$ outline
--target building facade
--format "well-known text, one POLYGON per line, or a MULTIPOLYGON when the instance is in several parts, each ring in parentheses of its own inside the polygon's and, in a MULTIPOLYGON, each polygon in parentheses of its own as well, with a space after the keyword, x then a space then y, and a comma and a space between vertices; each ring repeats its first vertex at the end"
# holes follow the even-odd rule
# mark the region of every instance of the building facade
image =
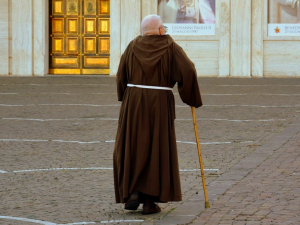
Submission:
MULTIPOLYGON (((117 70, 121 55, 130 41, 141 33, 140 24, 143 17, 149 14, 162 14, 161 4, 170 4, 172 0, 11 0, 0 0, 0 76, 40 76, 61 74, 66 75, 83 75, 90 74, 115 75, 117 70)), ((300 77, 300 23, 300 9, 299 4, 292 7, 293 13, 286 9, 289 5, 278 4, 281 0, 214 0, 214 13, 215 17, 214 34, 180 35, 172 35, 173 39, 180 45, 195 64, 198 76, 221 77, 300 77)), ((188 0, 193 4, 209 0, 188 0)), ((192 14, 186 6, 186 15, 192 14)))

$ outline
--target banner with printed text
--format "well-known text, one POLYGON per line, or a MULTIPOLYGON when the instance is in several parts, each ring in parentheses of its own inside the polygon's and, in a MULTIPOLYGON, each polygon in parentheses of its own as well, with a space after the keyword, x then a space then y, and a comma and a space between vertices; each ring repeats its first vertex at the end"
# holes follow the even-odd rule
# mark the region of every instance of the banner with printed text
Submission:
POLYGON ((158 0, 158 13, 162 20, 167 30, 166 34, 175 35, 215 35, 216 31, 215 20, 215 0, 158 0))
POLYGON ((300 1, 288 0, 268 0, 268 36, 300 36, 300 1))

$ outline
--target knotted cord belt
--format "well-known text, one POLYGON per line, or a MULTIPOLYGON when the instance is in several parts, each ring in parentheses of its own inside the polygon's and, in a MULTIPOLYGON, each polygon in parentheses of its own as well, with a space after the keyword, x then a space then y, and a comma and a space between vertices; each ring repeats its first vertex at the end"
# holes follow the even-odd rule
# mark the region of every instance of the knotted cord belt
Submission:
POLYGON ((152 89, 168 90, 171 90, 172 92, 173 89, 169 87, 152 86, 144 85, 127 84, 128 87, 135 87, 139 88, 152 89))

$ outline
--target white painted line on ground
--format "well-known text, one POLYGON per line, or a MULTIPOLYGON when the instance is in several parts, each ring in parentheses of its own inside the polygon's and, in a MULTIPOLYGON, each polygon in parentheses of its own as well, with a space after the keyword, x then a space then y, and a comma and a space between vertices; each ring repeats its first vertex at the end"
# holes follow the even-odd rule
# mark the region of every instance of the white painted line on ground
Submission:
MULTIPOLYGON (((257 105, 203 105, 203 107, 247 107, 264 108, 291 108, 300 107, 300 105, 291 105, 275 106, 267 106, 261 105, 263 106, 257 105)), ((183 105, 176 105, 177 108, 186 108, 191 106, 183 105)))
POLYGON ((215 145, 226 144, 230 144, 234 142, 203 142, 205 143, 201 143, 201 145, 215 145))
POLYGON ((58 225, 55 223, 45 221, 37 220, 30 219, 18 217, 2 216, 0 216, 0 219, 2 219, 15 220, 20 221, 34 223, 38 224, 49 225, 58 225))
POLYGON ((9 107, 20 107, 37 106, 76 106, 93 107, 117 107, 122 105, 119 104, 102 105, 88 104, 34 104, 18 105, 2 104, 0 104, 0 106, 9 107))
MULTIPOLYGON (((255 95, 268 95, 272 96, 272 95, 289 96, 300 95, 300 94, 200 94, 203 96, 238 96, 255 95)), ((51 95, 80 95, 76 93, 62 93, 48 92, 44 92, 40 94, 51 95)), ((114 92, 112 93, 102 92, 104 93, 86 93, 84 94, 101 95, 116 95, 118 94, 114 92)), ((180 93, 175 93, 173 94, 177 95, 180 93)), ((17 93, 11 93, 14 94, 19 94, 17 93)), ((7 94, 5 93, 4 93, 3 94, 7 94)), ((1 94, 3 93, 0 93, 1 94)))
POLYGON ((260 93, 256 94, 256 95, 260 95, 275 96, 299 96, 300 94, 275 94, 269 93, 271 94, 265 93, 258 94, 260 93))
POLYGON ((291 105, 275 106, 267 106, 261 105, 263 106, 259 105, 204 105, 202 106, 209 107, 249 107, 264 108, 289 108, 300 107, 300 105, 291 105))
POLYGON ((5 174, 3 173, 9 173, 6 171, 0 170, 0 174, 1 173, 5 174))
MULTIPOLYGON (((89 167, 87 168, 55 168, 43 169, 39 169, 21 170, 16 170, 11 172, 5 171, 5 173, 25 173, 32 172, 49 171, 56 171, 73 170, 113 170, 113 168, 107 167, 89 167)), ((181 169, 178 171, 183 172, 189 172, 198 171, 201 169, 181 169)), ((206 171, 219 171, 219 169, 203 169, 206 171)))
MULTIPOLYGON (((99 84, 101 83, 93 84, 88 84, 90 83, 84 84, 36 84, 33 83, 29 84, 18 84, 22 86, 28 85, 37 86, 112 86, 116 87, 116 85, 112 84, 99 84)), ((300 86, 300 85, 291 85, 285 84, 287 85, 281 84, 277 84, 279 85, 273 84, 275 85, 270 85, 248 84, 239 84, 241 85, 227 84, 229 85, 223 84, 225 85, 209 85, 212 86, 217 86, 232 87, 230 86, 239 87, 249 87, 253 86, 264 87, 291 87, 295 86, 296 87, 300 86)), ((6 86, 16 85, 17 84, 2 84, 6 86)), ((198 86, 203 87, 208 87, 205 85, 201 85, 201 84, 198 86)))
MULTIPOLYGON (((205 142, 203 143, 199 143, 202 145, 215 145, 226 144, 230 144, 233 142, 205 142)), ((176 141, 177 143, 190 144, 195 144, 196 146, 196 142, 192 142, 180 141, 176 141)))
POLYGON ((234 95, 239 96, 243 96, 248 95, 250 94, 200 94, 203 96, 236 96, 234 95))
POLYGON ((54 92, 50 93, 44 92, 39 94, 48 95, 79 95, 79 94, 65 93, 56 93, 54 92))
POLYGON ((88 168, 58 168, 42 169, 37 169, 25 170, 21 170, 11 171, 14 173, 18 173, 31 172, 48 171, 52 171, 69 170, 113 170, 113 168, 99 167, 92 167, 88 168))
MULTIPOLYGON (((220 121, 237 122, 269 122, 278 120, 279 121, 284 121, 287 119, 267 119, 251 120, 241 120, 225 119, 212 119, 200 118, 202 119, 198 119, 196 120, 203 121, 220 121)), ((178 121, 190 121, 194 120, 190 118, 188 119, 175 119, 178 121)))
POLYGON ((245 94, 236 94, 232 93, 234 94, 202 94, 200 95, 207 96, 251 96, 255 95, 270 96, 299 96, 300 94, 279 94, 265 93, 261 93, 245 94))
MULTIPOLYGON (((264 93, 257 93, 251 94, 243 93, 239 94, 235 93, 229 94, 221 94, 223 93, 217 94, 213 94, 203 93, 200 95, 205 96, 247 96, 252 95, 250 96, 257 95, 274 96, 300 96, 300 94, 282 94, 264 93)), ((80 95, 76 93, 66 93, 48 92, 43 92, 39 94, 48 95, 80 95)), ((108 93, 106 92, 102 92, 104 93, 87 93, 85 94, 100 95, 116 95, 116 92, 112 92, 108 93)), ((0 93, 0 95, 17 95, 21 93, 19 93, 0 93)), ((175 93, 173 94, 177 95, 180 93, 175 93)))
MULTIPOLYGON (((1 104, 0 105, 0 106, 9 107, 19 107, 38 106, 75 106, 94 107, 118 107, 122 105, 118 104, 103 105, 87 104, 35 104, 19 105, 1 104)), ((300 105, 292 105, 274 106, 255 105, 203 105, 203 107, 246 107, 265 108, 291 108, 300 107, 300 105)), ((183 105, 174 105, 178 108, 186 108, 191 106, 183 105)))
POLYGON ((88 121, 95 120, 112 121, 116 121, 119 119, 115 118, 78 118, 62 119, 42 119, 26 118, 1 118, 4 120, 11 120, 28 121, 34 121, 41 122, 58 121, 88 121))
MULTIPOLYGON (((96 222, 76 222, 64 224, 59 224, 51 222, 39 220, 30 219, 26 218, 19 217, 1 216, 0 215, 0 219, 14 220, 19 221, 27 222, 32 223, 46 225, 81 225, 96 224, 96 222)), ((137 222, 144 222, 144 220, 111 220, 109 221, 100 221, 100 223, 120 223, 137 222)))
POLYGON ((85 144, 89 144, 102 143, 102 141, 73 141, 57 140, 46 140, 30 139, 0 139, 0 141, 7 142, 51 142, 68 143, 72 143, 85 144))
POLYGON ((229 86, 227 87, 233 86, 244 87, 245 86, 249 87, 250 86, 258 86, 261 87, 259 86, 266 87, 272 87, 270 86, 275 87, 283 86, 281 87, 289 86, 287 87, 294 86, 300 86, 300 85, 213 85, 216 86, 227 86, 225 87, 229 86))
POLYGON ((243 142, 238 142, 241 143, 254 143, 254 141, 241 141, 243 142))
POLYGON ((48 86, 46 87, 53 86, 115 86, 117 85, 101 84, 22 84, 22 86, 28 85, 31 86, 48 86))
POLYGON ((40 121, 43 122, 48 120, 46 119, 37 119, 23 118, 1 118, 4 120, 18 120, 22 121, 20 120, 29 121, 40 121))
POLYGON ((196 144, 196 142, 192 142, 182 141, 175 141, 178 143, 191 144, 196 144))
MULTIPOLYGON (((114 87, 117 85, 103 84, 55 84, 52 86, 108 86, 106 87, 114 86, 114 87)), ((46 85, 44 86, 48 86, 50 85, 46 85)))
POLYGON ((38 140, 24 139, 0 139, 0 141, 7 142, 49 142, 49 140, 38 140))
MULTIPOLYGON (((213 94, 205 93, 201 93, 202 96, 299 96, 300 94, 280 94, 264 93, 256 93, 250 94, 252 93, 246 94, 241 93, 239 94, 235 93, 229 94, 213 94)), ((172 93, 175 95, 179 95, 179 93, 174 93, 176 92, 172 93)))
MULTIPOLYGON (((204 142, 199 144, 204 145, 216 145, 225 144, 240 143, 252 143, 255 141, 245 141, 237 142, 239 141, 236 141, 232 142, 204 142)), ((177 143, 192 144, 196 144, 196 142, 191 142, 181 141, 177 141, 177 143)))
POLYGON ((0 95, 15 95, 20 93, 0 93, 0 95))
POLYGON ((87 144, 97 144, 102 142, 100 141, 85 141, 87 142, 81 141, 72 141, 58 140, 50 140, 54 142, 68 143, 72 143, 87 144))
MULTIPOLYGON (((3 120, 8 120, 27 121, 45 122, 58 121, 102 121, 118 121, 118 118, 80 118, 60 119, 44 119, 26 118, 0 118, 3 120)), ((211 118, 213 119, 205 118, 199 118, 196 120, 201 121, 218 121, 237 122, 267 122, 280 121, 284 121, 287 119, 267 119, 249 120, 245 120, 227 119, 223 119, 211 118)), ((192 118, 187 118, 189 119, 176 119, 176 121, 192 121, 192 118)))
MULTIPOLYGON (((178 171, 183 172, 189 172, 200 171, 200 169, 181 169, 178 171)), ((204 171, 219 171, 219 169, 204 169, 204 171)))
POLYGON ((130 222, 144 222, 144 220, 111 220, 109 221, 101 221, 101 223, 115 223, 130 222))
POLYGON ((120 106, 120 104, 116 104, 104 105, 88 104, 37 104, 40 106, 82 106, 97 107, 113 107, 120 106))
POLYGON ((61 224, 56 224, 59 225, 85 225, 92 224, 96 224, 96 222, 75 222, 75 223, 61 224))
POLYGON ((92 93, 90 94, 97 95, 102 95, 104 94, 111 95, 109 94, 113 95, 117 95, 117 93, 92 93))
POLYGON ((9 107, 22 107, 26 105, 14 105, 4 104, 0 104, 0 106, 9 107))
POLYGON ((230 144, 234 142, 205 142, 200 144, 205 145, 215 145, 226 144, 230 144))
MULTIPOLYGON (((0 139, 0 141, 5 142, 52 142, 63 143, 67 143, 86 144, 91 144, 108 143, 114 143, 115 141, 116 140, 98 141, 75 141, 57 140, 48 140, 30 139, 0 139)), ((237 142, 233 141, 235 142, 204 142, 199 144, 204 145, 217 145, 224 144, 241 143, 253 143, 253 141, 245 141, 237 142)), ((196 142, 182 141, 176 141, 177 143, 188 144, 196 144, 196 142)))

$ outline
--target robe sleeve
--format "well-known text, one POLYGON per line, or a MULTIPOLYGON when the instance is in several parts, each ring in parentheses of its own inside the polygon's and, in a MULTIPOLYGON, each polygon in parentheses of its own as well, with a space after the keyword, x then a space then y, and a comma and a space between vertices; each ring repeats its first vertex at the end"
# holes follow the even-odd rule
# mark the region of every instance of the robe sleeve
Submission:
POLYGON ((173 53, 172 72, 172 76, 173 80, 177 83, 179 94, 183 102, 190 106, 197 108, 202 106, 202 101, 198 84, 196 70, 193 62, 188 58, 186 54, 180 46, 175 43, 174 42, 173 53))
POLYGON ((117 89, 118 101, 122 101, 123 100, 123 96, 125 91, 126 90, 128 81, 127 82, 126 65, 126 52, 124 52, 121 57, 117 73, 116 78, 117 85, 117 89))

